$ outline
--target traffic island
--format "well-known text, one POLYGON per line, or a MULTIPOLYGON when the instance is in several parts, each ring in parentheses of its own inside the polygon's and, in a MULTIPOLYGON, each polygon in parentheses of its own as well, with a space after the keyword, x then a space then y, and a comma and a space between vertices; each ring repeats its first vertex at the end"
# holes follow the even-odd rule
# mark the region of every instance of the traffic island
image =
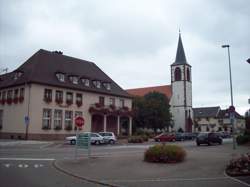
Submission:
POLYGON ((180 146, 176 145, 172 145, 160 144, 159 145, 155 145, 147 149, 144 154, 144 161, 150 162, 161 163, 176 163, 181 162, 185 159, 186 155, 186 151, 180 146))

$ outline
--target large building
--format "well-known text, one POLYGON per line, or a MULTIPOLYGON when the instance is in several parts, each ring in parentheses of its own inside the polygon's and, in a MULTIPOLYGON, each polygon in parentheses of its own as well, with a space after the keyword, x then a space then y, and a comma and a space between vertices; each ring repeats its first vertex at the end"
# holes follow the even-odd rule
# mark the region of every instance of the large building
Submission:
POLYGON ((165 94, 168 98, 170 102, 171 108, 171 112, 173 116, 173 122, 174 130, 179 131, 179 130, 189 132, 193 131, 193 121, 192 98, 192 84, 191 67, 187 62, 183 46, 182 41, 181 35, 179 33, 179 37, 175 62, 171 64, 171 85, 158 86, 141 88, 132 89, 128 89, 127 92, 135 96, 143 96, 148 93, 156 91, 165 94))
POLYGON ((62 139, 66 136, 74 134, 76 129, 74 121, 75 117, 80 116, 84 117, 86 123, 80 131, 90 131, 94 132, 107 131, 111 131, 118 135, 130 135, 132 132, 132 114, 131 110, 132 104, 132 100, 129 94, 125 91, 92 62, 87 61, 63 55, 62 52, 56 51, 52 52, 41 49, 32 56, 23 64, 18 68, 12 72, 0 75, 0 138, 37 139, 62 139))

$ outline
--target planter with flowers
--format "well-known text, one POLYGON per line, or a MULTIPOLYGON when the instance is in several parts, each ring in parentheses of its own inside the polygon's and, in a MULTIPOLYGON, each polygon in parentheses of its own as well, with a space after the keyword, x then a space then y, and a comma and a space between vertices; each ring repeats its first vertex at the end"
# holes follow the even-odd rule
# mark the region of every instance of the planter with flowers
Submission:
POLYGON ((63 99, 62 98, 58 98, 54 101, 58 104, 62 104, 63 103, 63 99))
POLYGON ((15 97, 13 100, 13 103, 16 104, 17 104, 19 99, 17 98, 19 97, 15 97))
POLYGON ((47 104, 48 103, 52 102, 52 98, 46 97, 45 96, 44 100, 47 104))
POLYGON ((13 98, 7 98, 7 104, 10 105, 11 105, 13 100, 11 99, 13 98))
POLYGON ((232 159, 228 165, 227 165, 226 169, 226 173, 231 176, 250 176, 250 153, 245 153, 247 154, 243 154, 238 158, 232 159))
POLYGON ((66 100, 66 104, 68 105, 72 105, 73 103, 73 101, 71 100, 66 100))
POLYGON ((81 107, 82 105, 82 101, 76 101, 76 103, 77 107, 81 107))

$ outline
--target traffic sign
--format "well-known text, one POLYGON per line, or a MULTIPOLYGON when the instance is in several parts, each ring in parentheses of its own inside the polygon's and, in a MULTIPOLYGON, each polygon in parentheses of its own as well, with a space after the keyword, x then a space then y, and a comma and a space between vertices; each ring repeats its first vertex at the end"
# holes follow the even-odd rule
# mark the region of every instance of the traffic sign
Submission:
POLYGON ((83 117, 79 116, 75 118, 75 122, 76 126, 80 128, 81 127, 83 126, 85 121, 83 117))
POLYGON ((30 121, 29 116, 25 116, 24 119, 26 127, 28 124, 29 126, 29 119, 30 121))
POLYGON ((77 146, 80 148, 89 149, 90 143, 90 133, 80 133, 79 135, 78 133, 77 140, 77 146))

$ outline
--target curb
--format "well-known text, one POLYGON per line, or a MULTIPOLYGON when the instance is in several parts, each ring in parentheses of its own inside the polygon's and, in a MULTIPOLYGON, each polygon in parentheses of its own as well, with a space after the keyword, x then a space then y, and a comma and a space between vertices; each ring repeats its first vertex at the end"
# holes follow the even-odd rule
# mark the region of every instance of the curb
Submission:
POLYGON ((250 186, 250 184, 247 183, 242 181, 230 176, 226 173, 226 170, 224 170, 224 176, 225 176, 230 179, 237 182, 246 186, 250 186))
POLYGON ((54 168, 61 172, 65 174, 76 178, 82 180, 92 183, 105 186, 112 187, 120 187, 120 186, 112 184, 106 183, 96 180, 84 177, 71 173, 64 169, 59 166, 56 162, 58 160, 54 160, 52 164, 54 168))

